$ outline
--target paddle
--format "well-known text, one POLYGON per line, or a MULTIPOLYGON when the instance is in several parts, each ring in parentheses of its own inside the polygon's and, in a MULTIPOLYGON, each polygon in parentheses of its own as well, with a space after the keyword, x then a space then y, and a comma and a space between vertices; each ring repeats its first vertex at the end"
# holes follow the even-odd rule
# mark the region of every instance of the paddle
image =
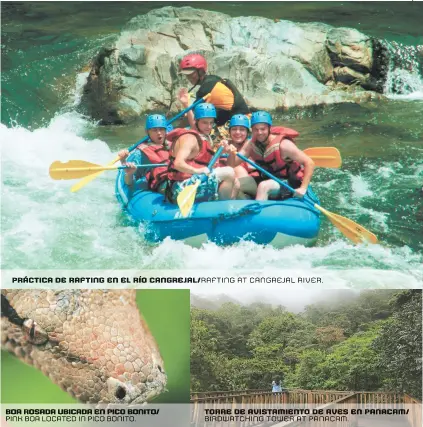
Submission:
POLYGON ((334 147, 314 147, 308 148, 302 151, 309 156, 314 162, 317 167, 328 168, 337 168, 341 167, 342 163, 342 158, 341 160, 340 152, 334 147))
MULTIPOLYGON (((76 184, 71 188, 71 192, 76 192, 103 173, 105 171, 99 171, 88 176, 83 179, 76 184)), ((209 98, 210 94, 209 93, 192 104, 167 122, 167 126, 172 123, 181 117, 186 113, 192 109, 197 105, 205 101, 209 98)), ((146 136, 128 148, 129 152, 133 151, 139 144, 146 142, 149 138, 148 134, 146 136)), ((112 166, 121 159, 117 156, 115 159, 105 166, 112 166)))
MULTIPOLYGON (((122 169, 128 168, 128 166, 104 166, 80 160, 71 160, 66 163, 56 161, 51 164, 49 171, 50 177, 55 180, 67 180, 83 178, 99 171, 122 169)), ((163 166, 168 166, 164 163, 162 164, 148 164, 136 165, 137 168, 151 168, 163 166)))
MULTIPOLYGON (((191 210, 194 203, 198 187, 202 181, 200 177, 195 183, 184 188, 179 194, 177 198, 177 203, 181 213, 182 217, 186 218, 189 214, 191 210)), ((209 163, 208 168, 211 170, 214 165, 221 155, 223 151, 224 147, 222 145, 217 151, 209 163)))
MULTIPOLYGON (((308 204, 323 213, 327 217, 328 217, 332 224, 336 227, 350 240, 355 243, 368 242, 374 244, 378 243, 377 237, 372 233, 353 221, 349 219, 330 212, 313 202, 304 198, 304 202, 308 204)), ((295 194, 295 190, 287 184, 270 173, 246 157, 237 152, 237 156, 254 167, 262 173, 288 189, 295 194)))

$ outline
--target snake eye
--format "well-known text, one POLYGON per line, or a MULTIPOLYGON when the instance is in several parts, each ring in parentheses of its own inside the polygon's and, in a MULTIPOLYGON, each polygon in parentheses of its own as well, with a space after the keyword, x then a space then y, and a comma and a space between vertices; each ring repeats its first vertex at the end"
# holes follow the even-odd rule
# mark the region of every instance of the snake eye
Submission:
POLYGON ((123 400, 126 395, 126 390, 122 387, 119 386, 116 390, 115 394, 116 398, 117 398, 121 400, 122 398, 123 400))
POLYGON ((26 319, 23 324, 23 330, 27 336, 28 341, 33 344, 37 345, 41 345, 48 341, 48 335, 36 322, 31 319, 26 319))

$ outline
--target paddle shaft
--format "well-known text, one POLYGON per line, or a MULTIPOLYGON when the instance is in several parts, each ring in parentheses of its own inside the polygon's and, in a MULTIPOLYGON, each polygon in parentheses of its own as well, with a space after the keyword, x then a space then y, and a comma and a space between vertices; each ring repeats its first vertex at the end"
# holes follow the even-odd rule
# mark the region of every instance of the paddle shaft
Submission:
MULTIPOLYGON (((296 193, 295 189, 294 189, 286 183, 276 177, 269 172, 264 169, 246 157, 239 153, 237 153, 237 156, 261 172, 268 177, 289 190, 294 194, 296 193)), ((309 205, 310 206, 321 211, 320 206, 303 197, 303 201, 309 205)))
POLYGON ((290 190, 293 194, 297 192, 293 188, 264 169, 248 158, 243 155, 239 153, 236 155, 244 161, 248 163, 256 169, 275 181, 282 186, 286 187, 289 191, 290 190))
MULTIPOLYGON (((314 203, 304 197, 303 201, 310 206, 324 214, 345 236, 354 242, 356 242, 350 235, 346 234, 344 230, 346 230, 352 235, 362 240, 363 242, 363 238, 373 243, 377 243, 377 237, 363 227, 346 218, 341 217, 328 211, 316 203, 314 203), (369 240, 367 236, 372 236, 370 237, 375 240, 369 240), (351 226, 345 222, 348 221, 351 225, 351 226), (366 236, 362 236, 364 232, 366 236)), ((237 156, 270 178, 291 191, 294 194, 295 190, 287 184, 270 173, 252 161, 241 154, 237 152, 237 156)))
POLYGON ((329 160, 336 159, 336 157, 334 156, 322 156, 310 155, 309 157, 313 160, 320 160, 318 159, 329 160))
MULTIPOLYGON (((206 101, 206 100, 209 96, 209 94, 208 94, 201 98, 179 113, 168 121, 167 120, 167 125, 169 125, 180 118, 189 111, 191 110, 197 105, 201 103, 206 101)), ((146 136, 134 144, 130 147, 128 149, 129 152, 133 151, 137 146, 145 142, 150 138, 147 134, 146 136)))
MULTIPOLYGON (((224 149, 224 148, 222 145, 217 151, 210 161, 208 165, 209 170, 211 171, 214 165, 220 157, 224 149)), ((207 175, 203 174, 201 175, 200 176, 200 180, 195 184, 193 185, 196 185, 196 189, 198 186, 200 181, 202 182, 205 180, 206 176, 207 175)))
MULTIPOLYGON (((195 201, 197 190, 201 182, 205 182, 207 178, 206 174, 200 174, 198 178, 195 183, 188 186, 183 189, 179 194, 177 198, 177 203, 181 213, 182 217, 186 218, 192 210, 193 205, 195 201)), ((224 147, 222 145, 217 151, 210 161, 208 165, 210 171, 214 165, 219 158, 223 151, 224 147)))
MULTIPOLYGON (((102 174, 103 171, 99 171, 84 178, 76 184, 71 188, 71 192, 75 192, 78 191, 90 182, 102 174)), ((167 126, 173 122, 181 117, 187 112, 194 108, 198 104, 207 100, 210 94, 208 94, 201 98, 179 113, 174 117, 167 122, 167 126)), ((145 142, 150 138, 147 134, 146 136, 131 146, 128 150, 130 152, 134 150, 137 146, 145 142)), ((112 166, 121 159, 118 155, 117 157, 105 166, 112 166)))
MULTIPOLYGON (((112 170, 121 169, 127 169, 131 167, 127 166, 99 166, 97 167, 86 167, 64 168, 54 168, 53 170, 54 172, 83 171, 95 171, 93 172, 100 171, 112 170)), ((163 166, 168 166, 166 165, 168 164, 165 163, 161 164, 151 164, 139 165, 135 165, 137 169, 140 168, 153 168, 163 166)))
POLYGON ((213 167, 216 162, 220 157, 223 151, 224 147, 222 145, 217 151, 213 157, 210 161, 208 167, 210 170, 213 167))

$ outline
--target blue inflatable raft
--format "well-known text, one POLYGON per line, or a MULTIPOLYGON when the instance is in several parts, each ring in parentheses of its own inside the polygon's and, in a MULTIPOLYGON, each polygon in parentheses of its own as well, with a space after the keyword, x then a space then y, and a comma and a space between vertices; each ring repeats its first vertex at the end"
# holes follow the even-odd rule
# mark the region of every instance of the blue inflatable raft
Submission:
MULTIPOLYGON (((135 184, 135 189, 132 193, 124 182, 124 171, 119 169, 115 188, 116 196, 123 210, 134 221, 141 226, 144 239, 149 242, 156 243, 169 237, 175 240, 181 240, 190 245, 197 247, 208 241, 221 245, 231 245, 241 241, 252 241, 256 243, 265 245, 269 244, 279 248, 295 244, 309 245, 315 242, 320 228, 320 219, 319 212, 299 199, 293 198, 282 201, 272 201, 238 200, 203 202, 195 204, 188 218, 182 218, 177 205, 167 202, 162 195, 154 192, 148 191, 145 180, 140 180, 135 184)), ((313 191, 309 189, 307 196, 316 203, 320 203, 313 191)))

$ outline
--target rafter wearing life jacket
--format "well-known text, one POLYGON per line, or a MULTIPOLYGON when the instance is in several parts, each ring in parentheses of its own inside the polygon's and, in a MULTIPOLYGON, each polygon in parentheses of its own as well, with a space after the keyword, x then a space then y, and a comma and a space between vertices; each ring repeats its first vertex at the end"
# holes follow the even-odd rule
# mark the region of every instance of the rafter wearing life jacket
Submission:
MULTIPOLYGON (((136 148, 146 155, 150 163, 160 164, 163 163, 169 163, 169 151, 165 146, 161 146, 152 144, 141 144, 136 148)), ((158 191, 160 185, 163 181, 167 179, 168 166, 159 167, 153 168, 146 172, 145 177, 147 181, 148 186, 151 191, 158 191)))
MULTIPOLYGON (((277 177, 285 179, 289 178, 301 181, 304 175, 302 166, 298 162, 290 160, 285 160, 281 155, 280 143, 284 139, 288 139, 295 143, 294 138, 298 137, 299 133, 292 129, 280 126, 272 126, 270 129, 270 134, 278 136, 269 144, 264 146, 256 142, 253 147, 250 157, 257 164, 270 172, 277 177)), ((249 175, 255 177, 261 177, 265 179, 269 179, 267 177, 263 176, 256 170, 249 166, 248 171, 249 175)))
POLYGON ((170 182, 183 181, 191 177, 192 175, 188 173, 181 172, 174 168, 175 157, 172 153, 178 139, 185 134, 191 134, 196 137, 200 148, 198 153, 195 158, 186 160, 187 164, 196 168, 200 168, 208 165, 214 154, 209 142, 205 139, 204 139, 200 133, 194 130, 190 129, 177 128, 166 135, 171 144, 169 154, 170 152, 167 178, 170 182))

